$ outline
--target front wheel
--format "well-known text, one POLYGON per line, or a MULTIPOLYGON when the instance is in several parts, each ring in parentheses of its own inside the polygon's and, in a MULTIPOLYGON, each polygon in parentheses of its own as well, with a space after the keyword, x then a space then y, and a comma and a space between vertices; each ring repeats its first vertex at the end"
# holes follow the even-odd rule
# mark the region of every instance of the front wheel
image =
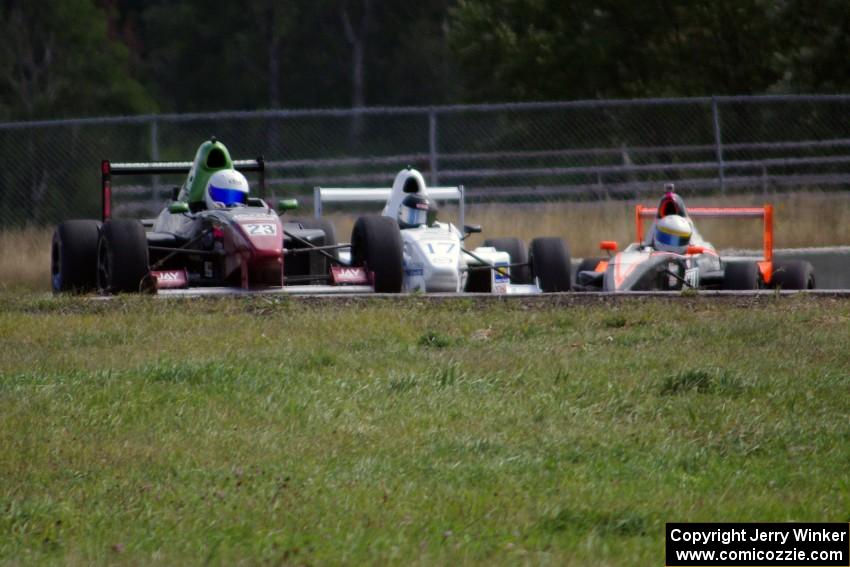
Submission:
POLYGON ((375 291, 381 293, 398 293, 402 291, 403 277, 403 245, 400 230, 396 221, 390 217, 378 216, 365 216, 357 219, 353 228, 351 242, 352 266, 365 266, 368 272, 372 273, 375 291))
POLYGON ((723 289, 728 290, 755 290, 759 288, 761 279, 759 269, 757 263, 753 262, 734 262, 725 264, 723 282, 723 289))
POLYGON ((139 221, 128 219, 107 220, 102 226, 98 249, 97 287, 103 293, 132 293, 141 291, 143 281, 149 273, 149 254, 144 227, 139 221))
POLYGON ((571 263, 569 251, 565 243, 561 238, 553 237, 545 237, 532 240, 529 253, 532 272, 537 281, 540 288, 544 293, 571 291, 571 263))

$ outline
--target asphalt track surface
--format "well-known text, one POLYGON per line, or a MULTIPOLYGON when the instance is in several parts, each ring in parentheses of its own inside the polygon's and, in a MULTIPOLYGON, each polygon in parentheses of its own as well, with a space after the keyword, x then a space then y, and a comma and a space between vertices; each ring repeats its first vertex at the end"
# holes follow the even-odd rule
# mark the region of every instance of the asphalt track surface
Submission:
POLYGON ((437 303, 462 299, 473 301, 478 304, 513 303, 546 307, 600 304, 632 300, 682 301, 753 304, 796 298, 816 300, 850 300, 850 289, 793 291, 789 290, 718 291, 711 290, 678 292, 568 292, 541 294, 436 293, 389 294, 369 293, 311 293, 299 289, 297 293, 279 290, 258 291, 230 290, 218 290, 214 293, 204 290, 190 290, 177 294, 160 293, 157 297, 163 299, 247 297, 286 298, 299 302, 329 304, 359 304, 377 302, 437 303))

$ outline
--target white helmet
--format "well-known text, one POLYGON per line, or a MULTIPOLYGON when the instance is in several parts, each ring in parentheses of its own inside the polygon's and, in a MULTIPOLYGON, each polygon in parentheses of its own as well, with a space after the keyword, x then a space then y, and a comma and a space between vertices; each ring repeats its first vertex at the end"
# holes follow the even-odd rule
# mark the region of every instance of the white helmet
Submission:
POLYGON ((668 214, 656 222, 653 237, 653 247, 657 250, 670 252, 680 254, 685 254, 693 232, 692 226, 688 220, 680 215, 668 214))
POLYGON ((222 170, 215 173, 210 177, 205 193, 205 198, 206 204, 209 209, 246 204, 249 191, 249 185, 245 176, 241 173, 235 170, 222 170))
POLYGON ((399 208, 398 220, 400 228, 415 228, 424 225, 431 225, 435 219, 435 212, 432 208, 428 199, 424 195, 417 193, 411 193, 406 196, 402 202, 399 208))

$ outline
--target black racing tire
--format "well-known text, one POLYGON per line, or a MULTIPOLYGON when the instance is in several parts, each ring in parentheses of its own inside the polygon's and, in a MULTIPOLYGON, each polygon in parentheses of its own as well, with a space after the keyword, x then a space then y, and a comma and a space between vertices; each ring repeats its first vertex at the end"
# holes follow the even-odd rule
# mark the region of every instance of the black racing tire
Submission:
POLYGON ((353 228, 351 240, 351 246, 352 266, 365 266, 367 270, 373 274, 375 291, 381 293, 398 293, 402 291, 403 279, 403 244, 399 227, 397 221, 389 217, 373 215, 358 218, 353 228))
POLYGON ((86 293, 96 289, 97 275, 98 242, 101 222, 93 220, 69 220, 59 224, 53 234, 51 254, 51 282, 54 293, 68 292, 73 293, 86 293))
POLYGON ((771 287, 789 290, 800 290, 815 289, 815 283, 814 268, 810 262, 802 260, 779 260, 773 262, 773 267, 771 287))
POLYGON ((759 289, 761 280, 760 271, 756 262, 732 262, 726 264, 724 268, 723 290, 752 290, 759 289))
MULTIPOLYGON (((533 281, 531 269, 528 263, 529 259, 527 250, 523 241, 518 238, 494 238, 485 240, 483 245, 487 247, 492 247, 499 251, 507 252, 510 256, 511 260, 511 264, 526 264, 525 266, 511 267, 510 270, 511 277, 510 282, 516 284, 531 284, 533 281)), ((487 286, 489 292, 489 282, 487 286)))
POLYGON ((569 250, 566 244, 560 237, 543 237, 532 240, 529 250, 529 254, 533 276, 537 279, 538 285, 544 293, 571 291, 571 262, 569 250))
POLYGON ((109 294, 120 293, 136 293, 142 290, 143 282, 149 274, 149 252, 144 228, 140 221, 129 219, 114 219, 107 221, 102 225, 98 248, 97 288, 100 292, 109 294))
MULTIPOLYGON (((286 222, 293 222, 301 224, 302 227, 306 229, 317 229, 322 230, 325 234, 324 245, 329 246, 338 244, 335 227, 333 223, 329 219, 323 218, 298 218, 290 220, 286 222)), ((338 250, 328 250, 334 257, 338 258, 338 250)))

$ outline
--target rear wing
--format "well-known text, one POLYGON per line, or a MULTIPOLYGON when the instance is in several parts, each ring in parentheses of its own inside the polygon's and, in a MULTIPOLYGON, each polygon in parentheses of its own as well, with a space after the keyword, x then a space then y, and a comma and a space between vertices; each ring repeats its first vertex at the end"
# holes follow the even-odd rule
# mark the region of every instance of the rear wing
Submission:
MULTIPOLYGON (((758 263, 764 282, 770 284, 772 279, 773 261, 773 206, 767 204, 761 207, 698 207, 686 209, 690 218, 720 218, 743 219, 763 219, 763 260, 758 263)), ((643 242, 644 235, 643 226, 643 219, 656 217, 657 208, 638 205, 635 214, 637 237, 637 242, 643 242)))
MULTIPOLYGON (((112 207, 112 176, 129 175, 187 174, 194 162, 163 162, 113 163, 108 160, 102 160, 101 167, 102 211, 102 220, 104 221, 111 217, 112 207)), ((261 196, 265 190, 265 163, 263 157, 252 160, 232 160, 233 166, 241 172, 259 172, 259 182, 261 196)))
MULTIPOLYGON (((391 194, 392 188, 350 188, 314 187, 314 213, 316 218, 322 217, 323 203, 343 203, 376 202, 386 203, 391 194)), ((460 185, 455 187, 433 187, 427 188, 428 196, 435 200, 450 201, 458 201, 459 207, 459 223, 462 227, 465 222, 465 196, 464 186, 460 185)))

